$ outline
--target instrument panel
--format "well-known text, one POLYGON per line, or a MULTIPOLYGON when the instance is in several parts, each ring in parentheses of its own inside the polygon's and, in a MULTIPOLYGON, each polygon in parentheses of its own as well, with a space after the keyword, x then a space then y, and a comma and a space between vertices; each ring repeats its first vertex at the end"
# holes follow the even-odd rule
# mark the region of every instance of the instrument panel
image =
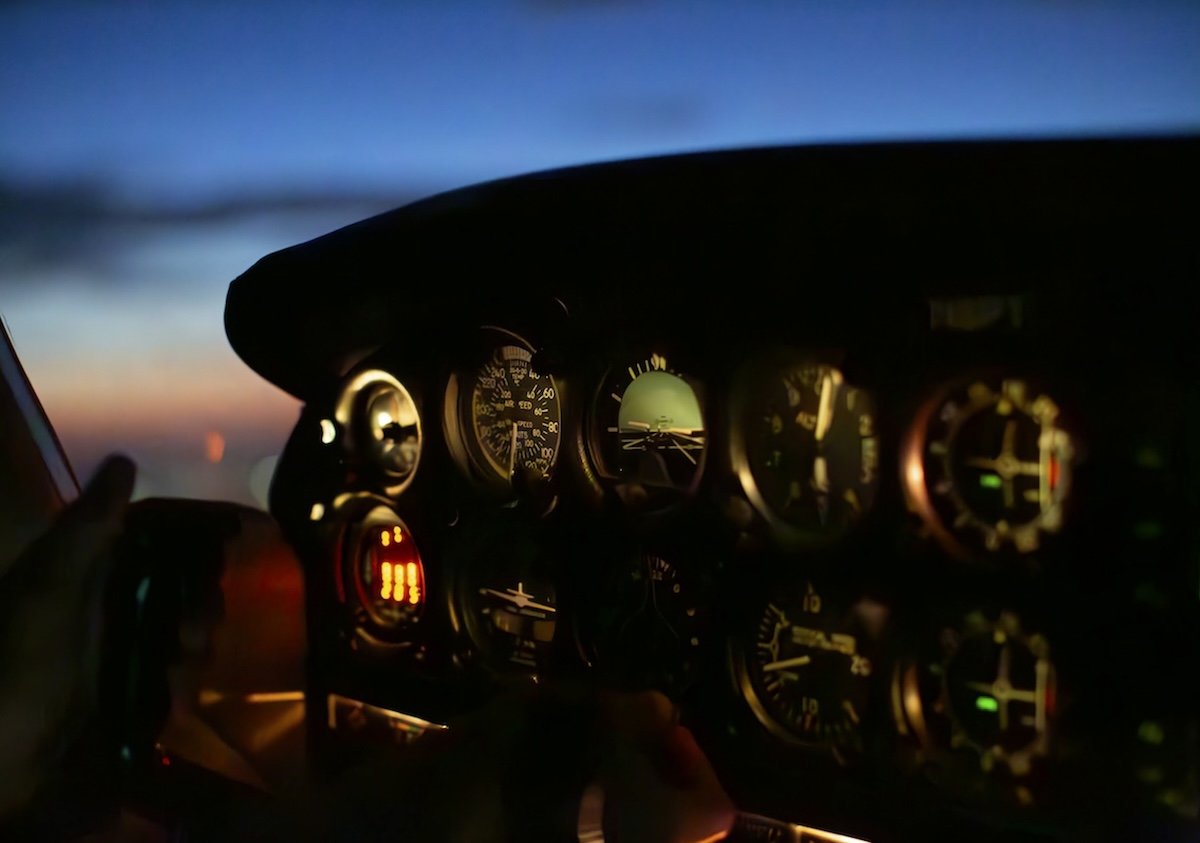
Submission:
MULTIPOLYGON (((663 344, 592 360, 544 347, 535 336, 488 324, 471 330, 478 340, 431 377, 384 351, 344 378, 333 406, 352 410, 317 420, 311 439, 368 483, 339 493, 309 514, 315 529, 343 537, 321 550, 343 587, 330 611, 359 668, 338 694, 360 694, 409 716, 440 723, 506 689, 562 680, 616 688, 653 688, 669 694, 718 760, 748 741, 808 777, 815 769, 862 784, 880 775, 897 776, 924 795, 1004 810, 1058 809, 1068 799, 1056 777, 1088 759, 1087 739, 1145 726, 1133 713, 1090 734, 1077 653, 1056 638, 1086 634, 1108 647, 1100 618, 1084 633, 1053 620, 1053 605, 1089 580, 1077 553, 1093 541, 1099 487, 1086 485, 1094 459, 1109 460, 1102 428, 1075 424, 1092 409, 1088 391, 1072 388, 1068 371, 960 363, 938 376, 887 383, 846 348, 836 352, 772 346, 708 371, 698 359, 680 367, 663 344), (412 460, 440 466, 438 475, 389 492, 397 461, 387 447, 389 419, 400 419, 412 460), (405 693, 378 693, 380 681, 407 684, 405 693)), ((1196 723, 1178 710, 1173 727, 1189 735, 1196 723)), ((1189 794, 1187 777, 1152 786, 1189 794)))
MULTIPOLYGON (((436 295, 436 330, 386 332, 316 381, 273 483, 272 507, 307 566, 314 696, 358 700, 422 723, 445 724, 503 693, 558 681, 608 688, 657 688, 674 701, 740 808, 869 840, 960 840, 983 833, 1018 840, 1107 839, 1112 833, 1186 839, 1200 815, 1200 724, 1193 701, 1200 655, 1200 580, 1193 471, 1194 360, 1168 310, 1127 290, 1118 307, 1091 295, 1124 259, 1089 265, 1079 256, 1097 233, 1046 238, 1051 222, 1007 221, 1025 245, 999 251, 980 210, 957 239, 895 221, 925 217, 830 204, 829 244, 810 234, 808 258, 790 245, 795 220, 822 225, 773 199, 747 219, 744 178, 719 190, 731 208, 706 238, 626 227, 620 201, 601 226, 558 229, 554 202, 545 216, 504 217, 504 233, 557 231, 562 244, 518 247, 486 226, 468 231, 499 263, 538 258, 521 301, 436 295), (658 281, 711 270, 728 273, 706 296, 676 301, 658 281), (990 261, 967 280, 963 253, 972 243, 990 261), (853 250, 868 235, 881 246, 853 250)), ((314 734, 314 747, 333 762, 353 752, 353 735, 332 726, 314 734)), ((366 246, 342 233, 313 253, 338 266, 366 246)), ((570 209, 592 188, 568 175, 570 209)), ((506 208, 503 184, 475 198, 506 208)), ((671 202, 681 221, 704 219, 671 202)), ((390 234, 403 219, 378 222, 390 234)))

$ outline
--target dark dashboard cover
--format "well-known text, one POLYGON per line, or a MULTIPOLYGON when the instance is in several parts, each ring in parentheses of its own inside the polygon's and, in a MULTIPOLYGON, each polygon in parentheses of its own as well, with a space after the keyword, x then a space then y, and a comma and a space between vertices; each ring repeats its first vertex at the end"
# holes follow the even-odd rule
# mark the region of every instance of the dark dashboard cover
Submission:
POLYGON ((1150 342, 1179 342, 1179 353, 1188 354, 1200 264, 1200 138, 950 142, 750 149, 623 161, 526 175, 443 193, 267 256, 230 284, 225 325, 233 349, 259 374, 303 400, 328 389, 349 367, 385 343, 444 344, 457 326, 522 301, 559 300, 599 325, 662 317, 706 324, 719 313, 724 331, 751 333, 770 326, 791 308, 816 306, 882 325, 894 313, 926 307, 930 295, 1037 292, 1097 337, 1136 329, 1150 342))

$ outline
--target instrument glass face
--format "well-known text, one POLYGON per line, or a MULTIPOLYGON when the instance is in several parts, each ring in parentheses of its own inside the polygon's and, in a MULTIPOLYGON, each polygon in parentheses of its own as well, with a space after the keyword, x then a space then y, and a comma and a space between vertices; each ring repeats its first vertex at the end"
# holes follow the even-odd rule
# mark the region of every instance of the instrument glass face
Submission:
POLYGON ((873 398, 868 392, 847 383, 841 372, 832 366, 805 362, 777 369, 773 378, 761 381, 742 407, 739 434, 745 463, 738 466, 748 497, 766 517, 808 537, 835 534, 862 516, 873 504, 878 484, 879 453, 873 398))
POLYGON ((945 394, 930 414, 918 453, 909 453, 905 475, 910 500, 947 540, 992 552, 1005 550, 1027 554, 1039 548, 1043 534, 1059 532, 1063 523, 1063 506, 1069 494, 1074 447, 1071 435, 1059 425, 1060 409, 1050 397, 1019 378, 996 381, 976 381, 945 394))
POLYGON ((682 570, 662 556, 650 553, 635 554, 602 584, 592 611, 583 619, 581 632, 586 658, 620 685, 638 688, 654 688, 671 695, 687 689, 697 678, 709 604, 706 580, 682 570))
POLYGON ((615 367, 606 378, 596 399, 592 428, 593 458, 600 473, 608 478, 627 483, 637 483, 647 487, 690 490, 699 478, 707 440, 703 410, 695 388, 687 378, 671 368, 663 355, 654 354, 627 367, 615 367))
POLYGON ((804 581, 794 592, 769 601, 760 616, 750 648, 744 653, 743 689, 756 716, 773 733, 791 742, 843 752, 860 750, 862 741, 861 726, 868 702, 875 665, 868 653, 868 627, 854 611, 847 611, 826 598, 811 581, 804 581))
POLYGON ((1038 760, 1048 754, 1056 699, 1056 674, 1047 639, 1043 635, 1026 631, 1016 613, 1004 612, 990 615, 978 611, 968 614, 960 625, 944 627, 923 661, 911 664, 901 677, 903 713, 927 748, 935 752, 971 754, 976 770, 986 774, 1002 770, 1017 780, 1032 773, 1038 760))
POLYGON ((460 411, 470 452, 483 474, 494 480, 510 483, 518 471, 529 471, 540 477, 548 477, 553 473, 561 442, 561 409, 558 388, 554 378, 537 371, 532 364, 533 352, 530 346, 512 335, 505 333, 470 379, 461 397, 466 405, 460 411))

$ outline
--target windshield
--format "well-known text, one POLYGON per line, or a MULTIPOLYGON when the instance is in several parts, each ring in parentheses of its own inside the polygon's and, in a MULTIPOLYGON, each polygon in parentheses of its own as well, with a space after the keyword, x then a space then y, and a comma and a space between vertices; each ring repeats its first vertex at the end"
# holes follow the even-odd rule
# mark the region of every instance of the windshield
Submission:
POLYGON ((875 139, 1159 133, 1200 128, 1200 7, 1186 2, 915 4, 870 9, 866 4, 527 1, 499 4, 191 4, 5 3, 0 9, 0 303, 25 366, 80 475, 87 475, 107 451, 124 450, 140 463, 138 494, 200 496, 262 504, 276 456, 296 418, 298 403, 252 373, 229 351, 221 319, 227 283, 264 254, 444 188, 540 168, 685 149, 875 139))

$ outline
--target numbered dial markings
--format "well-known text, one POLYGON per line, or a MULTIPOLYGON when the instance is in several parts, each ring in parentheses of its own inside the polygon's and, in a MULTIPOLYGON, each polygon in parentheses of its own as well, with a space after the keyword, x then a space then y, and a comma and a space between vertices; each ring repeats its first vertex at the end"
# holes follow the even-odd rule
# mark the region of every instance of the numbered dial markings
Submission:
POLYGON ((923 664, 913 664, 902 673, 900 698, 904 701, 903 713, 910 727, 930 750, 974 754, 980 771, 987 774, 1002 768, 1012 777, 1024 777, 1032 772, 1038 759, 1048 754, 1051 726, 1055 714, 1056 680, 1047 639, 1040 634, 1026 632, 1016 614, 1007 611, 990 617, 979 611, 968 615, 961 626, 944 628, 938 637, 937 648, 923 664))
POLYGON ((497 348, 475 376, 471 393, 471 428, 488 469, 499 478, 509 480, 518 469, 528 469, 547 477, 552 471, 557 457, 561 435, 561 415, 557 387, 552 377, 538 373, 531 365, 532 353, 526 346, 506 344, 497 348))
POLYGON ((811 582, 806 582, 797 598, 769 602, 759 621, 751 652, 747 653, 744 687, 754 713, 774 733, 794 742, 846 751, 860 749, 862 719, 868 700, 873 661, 864 651, 866 636, 856 618, 828 604, 811 582))
POLYGON ((979 381, 946 396, 929 420, 920 470, 908 469, 906 483, 921 483, 914 497, 929 501, 926 513, 957 539, 993 552, 1008 548, 1022 554, 1038 549, 1042 534, 1058 532, 1063 522, 1063 505, 1069 490, 1074 452, 1071 436, 1059 424, 1059 409, 1053 400, 1017 378, 994 383, 979 381))
POLYGON ((747 476, 742 475, 747 494, 765 515, 801 532, 818 534, 836 531, 857 519, 873 503, 877 487, 879 458, 874 405, 870 394, 846 383, 841 372, 831 366, 808 363, 785 369, 750 401, 742 417, 747 476))
POLYGON ((689 381, 670 368, 664 356, 655 354, 640 362, 609 374, 598 397, 594 420, 593 455, 601 473, 611 478, 656 487, 689 489, 698 477, 706 445, 706 432, 700 400, 689 381))
POLYGON ((655 688, 670 694, 683 691, 694 681, 698 672, 705 620, 709 606, 707 580, 684 572, 660 555, 638 554, 601 586, 602 599, 594 601, 594 612, 585 621, 584 635, 590 651, 587 655, 604 672, 624 686, 639 688, 655 688))

